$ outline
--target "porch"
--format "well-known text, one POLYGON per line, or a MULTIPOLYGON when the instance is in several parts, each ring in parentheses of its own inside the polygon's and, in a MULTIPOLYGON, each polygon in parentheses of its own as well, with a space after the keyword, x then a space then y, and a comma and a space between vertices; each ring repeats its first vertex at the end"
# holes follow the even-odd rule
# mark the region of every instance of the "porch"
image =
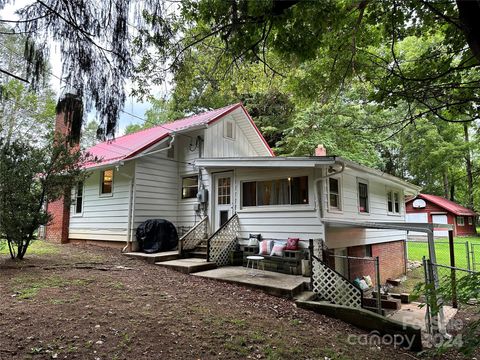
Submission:
POLYGON ((232 283, 259 290, 275 296, 293 298, 304 291, 308 289, 310 282, 310 278, 296 275, 289 275, 275 272, 259 270, 258 276, 252 276, 248 268, 241 266, 226 266, 206 271, 197 272, 192 275, 228 283, 232 283))

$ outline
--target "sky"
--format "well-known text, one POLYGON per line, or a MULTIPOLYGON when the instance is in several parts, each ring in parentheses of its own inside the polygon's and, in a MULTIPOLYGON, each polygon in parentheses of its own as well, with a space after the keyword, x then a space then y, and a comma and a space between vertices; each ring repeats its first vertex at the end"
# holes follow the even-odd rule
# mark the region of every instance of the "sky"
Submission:
MULTIPOLYGON (((53 76, 51 76, 50 84, 52 88, 56 93, 58 97, 62 90, 63 85, 59 79, 61 75, 61 58, 59 50, 52 40, 50 55, 51 73, 52 71, 53 76)), ((124 110, 132 114, 141 118, 145 118, 145 111, 150 108, 150 103, 146 102, 142 102, 132 97, 129 96, 125 104, 124 110)), ((11 4, 6 5, 0 12, 0 19, 16 20, 19 17, 14 14, 16 10, 32 2, 31 0, 18 0, 11 4)), ((142 120, 122 112, 120 116, 118 128, 115 136, 120 136, 124 134, 125 127, 132 123, 142 123, 142 120)), ((169 86, 160 88, 161 87, 152 88, 152 94, 156 96, 167 96, 170 89, 169 86)), ((87 122, 96 118, 94 110, 87 114, 87 122)), ((129 94, 131 87, 131 83, 127 81, 126 90, 129 94)))

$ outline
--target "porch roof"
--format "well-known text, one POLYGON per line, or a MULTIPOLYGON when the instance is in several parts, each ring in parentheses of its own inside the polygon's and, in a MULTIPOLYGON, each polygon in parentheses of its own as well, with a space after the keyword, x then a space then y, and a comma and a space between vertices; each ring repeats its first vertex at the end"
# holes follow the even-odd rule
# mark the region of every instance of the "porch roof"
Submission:
POLYGON ((205 158, 196 159, 194 163, 196 166, 208 168, 250 168, 254 167, 261 168, 313 168, 322 166, 335 165, 337 157, 333 156, 323 156, 321 157, 243 157, 205 158))
POLYGON ((322 218, 321 221, 325 224, 327 228, 358 228, 381 229, 387 229, 409 231, 421 232, 428 233, 433 233, 433 230, 443 228, 441 229, 453 230, 453 224, 424 223, 406 222, 394 222, 372 221, 339 220, 322 218))

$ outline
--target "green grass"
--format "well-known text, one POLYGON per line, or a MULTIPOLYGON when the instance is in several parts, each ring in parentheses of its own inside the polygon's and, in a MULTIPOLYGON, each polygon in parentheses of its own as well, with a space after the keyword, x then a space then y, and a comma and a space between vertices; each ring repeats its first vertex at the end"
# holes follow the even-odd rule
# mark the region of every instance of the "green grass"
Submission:
MULTIPOLYGON (((41 240, 34 240, 30 245, 26 252, 26 256, 31 255, 43 255, 58 254, 60 251, 60 247, 58 244, 54 244, 41 240)), ((0 243, 0 255, 6 255, 10 256, 10 254, 6 242, 2 240, 0 243)))
MULTIPOLYGON (((475 252, 476 262, 480 261, 480 237, 458 237, 454 239, 455 265, 456 267, 467 268, 467 249, 465 244, 468 240, 471 249, 471 245, 475 243, 475 252)), ((407 247, 408 259, 421 261, 423 256, 428 256, 428 246, 427 242, 421 242, 407 241, 407 247)), ((435 239, 435 245, 437 264, 450 265, 450 253, 448 239, 435 239)))
POLYGON ((56 275, 54 276, 48 276, 39 278, 31 276, 17 276, 14 280, 14 285, 13 290, 17 295, 17 299, 31 299, 35 297, 40 290, 48 288, 58 288, 70 286, 85 286, 91 283, 94 280, 88 279, 67 279, 56 275))

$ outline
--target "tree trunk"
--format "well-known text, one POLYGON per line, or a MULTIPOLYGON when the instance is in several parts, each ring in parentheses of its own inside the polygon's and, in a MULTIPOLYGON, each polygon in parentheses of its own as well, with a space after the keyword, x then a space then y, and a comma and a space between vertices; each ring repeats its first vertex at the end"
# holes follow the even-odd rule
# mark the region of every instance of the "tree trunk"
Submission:
POLYGON ((448 172, 449 171, 445 170, 443 175, 444 189, 444 196, 447 200, 449 197, 449 185, 448 176, 448 172))
POLYGON ((465 157, 465 161, 467 178, 467 184, 468 208, 473 210, 474 206, 473 185, 473 179, 472 166, 470 149, 469 145, 469 125, 466 123, 464 123, 464 140, 467 145, 467 149, 465 157))
POLYGON ((480 62, 480 0, 457 0, 456 2, 459 12, 460 27, 464 34, 470 49, 477 60, 480 62))
POLYGON ((451 183, 450 190, 450 200, 454 202, 455 202, 455 183, 451 183))

